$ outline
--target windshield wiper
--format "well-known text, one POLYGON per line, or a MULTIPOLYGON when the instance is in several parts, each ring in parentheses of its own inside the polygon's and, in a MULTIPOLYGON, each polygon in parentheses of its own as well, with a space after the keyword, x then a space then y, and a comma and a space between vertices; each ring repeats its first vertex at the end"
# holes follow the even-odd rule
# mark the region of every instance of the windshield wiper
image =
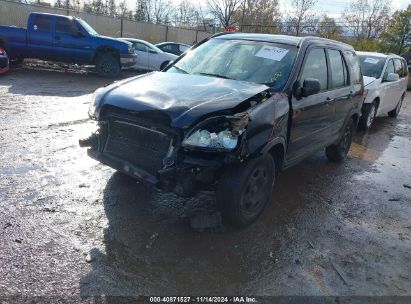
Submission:
POLYGON ((181 68, 175 65, 173 67, 182 72, 186 74, 188 74, 188 72, 181 68))
POLYGON ((208 73, 199 73, 200 75, 209 76, 221 78, 226 79, 233 79, 231 78, 223 75, 208 73))

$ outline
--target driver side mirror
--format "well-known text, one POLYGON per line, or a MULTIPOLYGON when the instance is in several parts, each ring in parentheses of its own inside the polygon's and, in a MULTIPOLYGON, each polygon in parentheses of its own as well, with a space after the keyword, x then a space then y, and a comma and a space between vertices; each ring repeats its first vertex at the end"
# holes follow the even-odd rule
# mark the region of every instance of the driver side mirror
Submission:
POLYGON ((301 99, 303 97, 307 97, 311 95, 313 95, 319 92, 320 92, 320 83, 318 79, 310 78, 306 78, 303 83, 302 87, 301 88, 298 81, 295 86, 294 94, 297 99, 301 99))
POLYGON ((394 82, 399 80, 399 75, 395 73, 389 73, 386 78, 385 81, 388 82, 394 82))
POLYGON ((151 50, 150 48, 149 53, 153 54, 157 54, 158 53, 154 50, 151 50))

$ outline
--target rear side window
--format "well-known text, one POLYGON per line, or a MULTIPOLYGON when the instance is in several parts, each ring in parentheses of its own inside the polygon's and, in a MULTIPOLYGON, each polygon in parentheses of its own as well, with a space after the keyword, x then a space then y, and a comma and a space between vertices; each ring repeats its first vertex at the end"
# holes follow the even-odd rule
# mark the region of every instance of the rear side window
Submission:
POLYGON ((344 54, 345 57, 350 70, 350 75, 351 83, 354 84, 361 84, 362 80, 362 76, 361 69, 358 56, 352 51, 345 51, 344 54))
POLYGON ((388 74, 393 73, 395 73, 395 68, 393 59, 390 59, 385 70, 383 79, 385 80, 387 78, 388 74))
POLYGON ((310 50, 306 58, 301 76, 301 82, 303 83, 305 79, 310 78, 317 79, 320 83, 320 90, 326 90, 327 88, 328 75, 327 70, 327 64, 325 54, 325 49, 315 48, 310 50))
POLYGON ((188 46, 180 45, 179 48, 181 52, 184 52, 190 48, 188 46))
POLYGON ((333 50, 329 49, 328 52, 330 64, 331 76, 331 87, 333 88, 337 88, 345 86, 348 83, 347 78, 347 71, 344 60, 343 59, 340 52, 336 50, 333 50))
POLYGON ((51 30, 51 17, 49 16, 41 15, 37 15, 34 17, 33 24, 33 30, 35 31, 46 32, 50 32, 51 30))

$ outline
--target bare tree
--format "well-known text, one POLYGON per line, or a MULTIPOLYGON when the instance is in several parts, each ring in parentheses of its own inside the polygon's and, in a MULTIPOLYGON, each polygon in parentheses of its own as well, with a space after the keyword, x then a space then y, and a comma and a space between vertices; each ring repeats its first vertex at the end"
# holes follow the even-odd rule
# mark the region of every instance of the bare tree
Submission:
POLYGON ((324 15, 319 21, 317 27, 317 34, 321 37, 329 39, 339 39, 342 33, 342 29, 337 23, 335 19, 326 15, 324 15))
POLYGON ((292 0, 291 4, 292 12, 287 16, 284 29, 287 33, 291 33, 298 36, 303 32, 311 32, 315 31, 316 24, 318 20, 313 10, 317 3, 317 0, 292 0))
POLYGON ((168 23, 169 21, 170 16, 172 13, 174 8, 172 4, 169 0, 150 0, 152 3, 151 8, 152 6, 152 8, 151 12, 153 21, 158 24, 161 23, 168 23))
POLYGON ((352 0, 348 6, 344 11, 342 15, 346 21, 353 36, 357 39, 370 39, 377 38, 387 27, 389 22, 390 8, 388 0, 352 0))
POLYGON ((189 26, 190 25, 197 25, 199 21, 199 12, 198 12, 196 7, 191 0, 183 0, 176 6, 175 11, 174 23, 177 25, 189 26))
POLYGON ((234 16, 236 11, 240 5, 244 0, 208 0, 208 4, 210 11, 222 26, 225 28, 233 23, 234 16))

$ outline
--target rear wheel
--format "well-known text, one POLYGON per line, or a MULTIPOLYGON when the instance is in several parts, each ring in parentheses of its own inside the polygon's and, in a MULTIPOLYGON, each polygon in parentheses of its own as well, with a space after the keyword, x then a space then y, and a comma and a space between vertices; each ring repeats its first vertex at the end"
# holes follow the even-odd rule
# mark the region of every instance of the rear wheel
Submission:
POLYGON ((24 61, 24 57, 16 57, 18 58, 10 59, 10 65, 21 65, 24 61))
POLYGON ((377 111, 377 105, 375 101, 371 102, 373 103, 365 104, 363 106, 363 112, 359 122, 359 129, 364 130, 366 130, 370 128, 375 118, 377 111))
POLYGON ((96 60, 96 70, 99 75, 103 77, 108 77, 112 78, 116 77, 120 74, 121 70, 120 62, 113 55, 109 54, 99 54, 96 60))
POLYGON ((271 155, 267 154, 255 159, 252 159, 238 166, 232 167, 225 171, 220 179, 217 191, 217 202, 225 220, 236 226, 243 227, 247 226, 254 222, 264 209, 266 205, 271 198, 275 177, 275 165, 274 160, 271 155))
POLYGON ((347 124, 344 129, 344 132, 339 142, 335 144, 328 146, 325 151, 327 157, 329 161, 336 162, 340 162, 347 158, 348 152, 350 148, 352 141, 354 131, 355 123, 353 119, 350 119, 350 120, 347 124))
POLYGON ((396 108, 389 112, 388 113, 389 116, 395 118, 397 117, 400 111, 401 107, 403 103, 404 98, 404 94, 403 94, 396 107, 396 108))

